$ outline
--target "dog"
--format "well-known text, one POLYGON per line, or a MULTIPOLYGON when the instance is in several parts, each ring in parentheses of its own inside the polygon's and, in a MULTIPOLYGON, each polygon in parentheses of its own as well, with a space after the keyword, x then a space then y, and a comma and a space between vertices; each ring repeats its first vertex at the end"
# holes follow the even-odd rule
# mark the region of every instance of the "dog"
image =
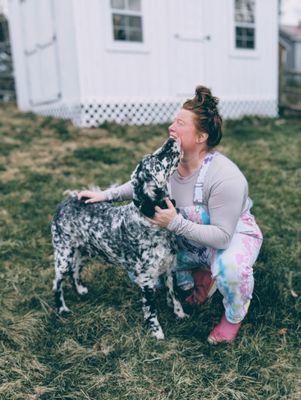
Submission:
POLYGON ((177 244, 175 235, 164 228, 159 227, 150 223, 144 216, 152 218, 155 213, 155 206, 159 205, 162 208, 167 208, 164 198, 168 196, 167 182, 170 175, 175 171, 180 159, 180 145, 174 138, 169 138, 159 149, 152 154, 145 156, 131 175, 131 181, 133 189, 133 200, 130 204, 122 206, 114 206, 109 202, 89 203, 85 205, 84 199, 78 200, 77 196, 72 196, 60 204, 56 211, 51 225, 55 264, 55 278, 53 284, 53 289, 56 307, 59 313, 70 311, 65 304, 62 284, 66 274, 71 274, 77 293, 81 295, 85 294, 89 291, 82 283, 80 277, 84 256, 101 256, 110 263, 120 265, 132 276, 142 292, 142 306, 144 317, 152 336, 158 339, 164 339, 164 334, 157 317, 157 313, 155 305, 155 294, 156 286, 159 276, 165 275, 165 282, 167 289, 167 299, 177 317, 182 318, 186 316, 173 288, 173 280, 172 271, 175 261, 177 250, 177 244))

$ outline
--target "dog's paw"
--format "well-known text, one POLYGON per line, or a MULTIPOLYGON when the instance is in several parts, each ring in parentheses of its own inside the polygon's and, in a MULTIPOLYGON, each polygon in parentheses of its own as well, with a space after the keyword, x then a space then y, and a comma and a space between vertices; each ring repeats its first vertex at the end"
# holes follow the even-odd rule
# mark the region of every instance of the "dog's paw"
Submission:
POLYGON ((186 313, 182 310, 178 310, 180 311, 176 312, 176 316, 178 319, 182 319, 189 318, 189 314, 186 313))
POLYGON ((58 309, 58 313, 62 315, 63 314, 67 314, 71 313, 71 310, 66 306, 62 306, 58 309))
POLYGON ((88 288, 84 286, 80 285, 79 284, 76 288, 78 294, 82 296, 87 294, 88 292, 88 288))
POLYGON ((158 340, 164 340, 165 338, 164 334, 162 330, 163 329, 160 329, 156 331, 152 331, 151 334, 154 337, 158 340))

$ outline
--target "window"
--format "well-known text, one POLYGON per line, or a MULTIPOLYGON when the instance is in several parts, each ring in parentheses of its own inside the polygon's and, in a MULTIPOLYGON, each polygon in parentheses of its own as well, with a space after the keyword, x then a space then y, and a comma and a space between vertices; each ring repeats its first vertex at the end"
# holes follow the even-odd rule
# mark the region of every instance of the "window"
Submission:
POLYGON ((112 13, 113 35, 114 41, 142 42, 143 42, 142 16, 141 9, 141 0, 111 0, 111 7, 113 11, 112 13))
POLYGON ((0 15, 0 41, 1 43, 5 43, 9 42, 9 38, 8 23, 6 19, 3 15, 0 15))
POLYGON ((235 0, 235 47, 238 49, 255 49, 255 0, 235 0))

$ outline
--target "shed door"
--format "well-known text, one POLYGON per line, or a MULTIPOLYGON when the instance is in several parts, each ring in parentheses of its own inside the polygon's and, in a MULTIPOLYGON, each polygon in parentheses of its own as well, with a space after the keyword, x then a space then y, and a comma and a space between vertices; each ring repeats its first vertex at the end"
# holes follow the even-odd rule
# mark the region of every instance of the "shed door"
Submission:
POLYGON ((202 1, 198 0, 170 0, 169 5, 170 24, 172 37, 171 53, 169 66, 171 73, 171 86, 175 95, 180 96, 191 96, 194 92, 195 87, 199 84, 205 83, 204 68, 204 43, 206 39, 204 36, 202 1))
POLYGON ((61 96, 60 90, 56 32, 55 34, 54 22, 53 1, 29 0, 22 0, 21 7, 24 41, 24 49, 28 83, 29 99, 32 106, 39 105, 57 101, 61 96))

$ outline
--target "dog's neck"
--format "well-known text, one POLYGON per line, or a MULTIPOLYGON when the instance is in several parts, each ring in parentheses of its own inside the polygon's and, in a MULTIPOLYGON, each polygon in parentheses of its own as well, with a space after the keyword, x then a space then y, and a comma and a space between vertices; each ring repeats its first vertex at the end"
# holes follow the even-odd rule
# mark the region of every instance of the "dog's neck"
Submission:
MULTIPOLYGON (((137 200, 137 196, 133 196, 133 202, 136 207, 143 215, 148 217, 151 218, 154 216, 155 212, 155 207, 158 206, 163 209, 164 209, 168 208, 166 202, 164 198, 169 196, 168 191, 166 185, 166 190, 164 190, 161 197, 160 198, 152 199, 148 196, 146 194, 142 199, 137 200)), ((175 202, 172 198, 171 200, 172 202, 175 207, 175 202)))

